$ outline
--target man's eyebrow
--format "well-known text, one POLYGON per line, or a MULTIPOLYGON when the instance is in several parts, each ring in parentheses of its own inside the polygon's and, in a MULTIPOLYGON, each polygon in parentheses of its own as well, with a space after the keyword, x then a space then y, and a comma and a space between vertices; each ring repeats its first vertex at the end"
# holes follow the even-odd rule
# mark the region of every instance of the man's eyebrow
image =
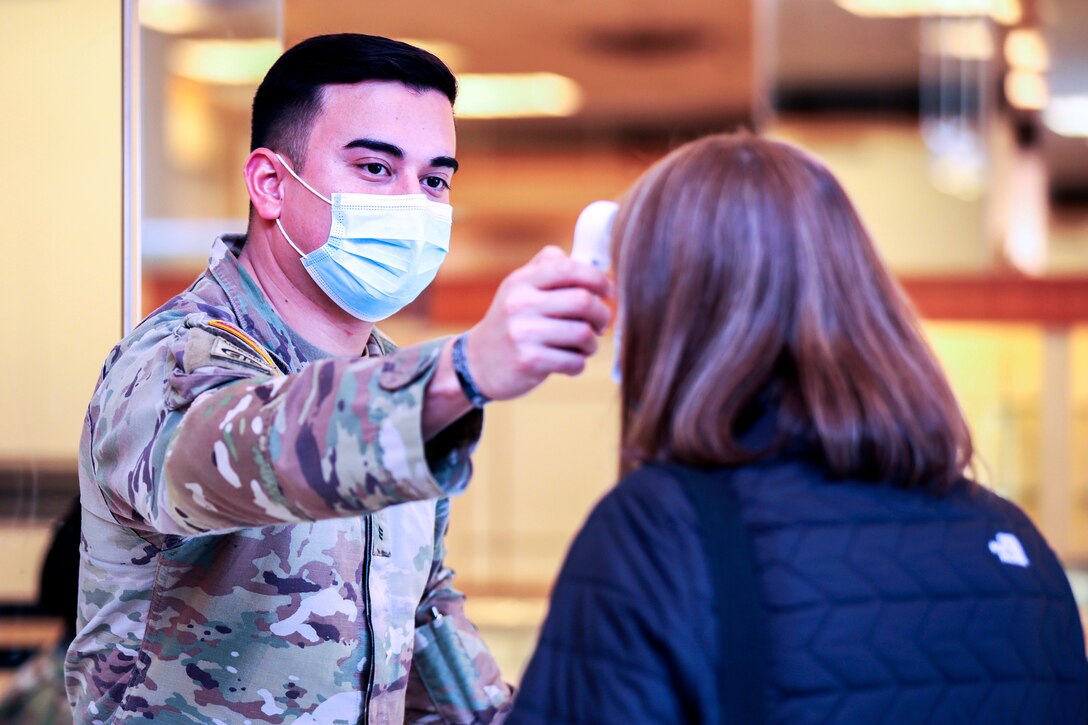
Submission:
POLYGON ((438 167, 449 167, 455 174, 459 167, 458 161, 455 158, 447 156, 441 156, 431 159, 430 165, 438 167))
POLYGON ((399 147, 390 143, 373 139, 365 138, 352 140, 345 145, 344 149, 363 148, 387 154, 395 158, 400 159, 404 159, 404 151, 399 147))
MULTIPOLYGON (((403 150, 399 147, 387 142, 369 138, 354 139, 345 145, 344 149, 363 148, 387 154, 398 159, 404 159, 405 155, 403 150)), ((455 173, 460 165, 455 158, 448 156, 440 156, 431 159, 430 166, 451 168, 455 173)))

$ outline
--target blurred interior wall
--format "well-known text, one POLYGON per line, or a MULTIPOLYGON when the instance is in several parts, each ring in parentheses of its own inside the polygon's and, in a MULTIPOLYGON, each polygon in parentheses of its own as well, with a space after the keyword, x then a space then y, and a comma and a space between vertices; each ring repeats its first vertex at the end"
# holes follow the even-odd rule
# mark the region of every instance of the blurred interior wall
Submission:
POLYGON ((103 359, 121 332, 122 235, 122 41, 121 4, 113 0, 10 0, 0 4, 0 98, 4 99, 0 122, 0 135, 4 140, 4 170, 0 177, 0 195, 4 208, 2 227, 4 282, 0 287, 4 352, 0 357, 0 395, 4 413, 0 418, 0 462, 74 464, 83 415, 103 359))
POLYGON ((769 135, 801 146, 824 162, 836 175, 862 217, 885 263, 898 275, 985 272, 997 258, 997 251, 985 228, 985 197, 965 198, 942 192, 934 185, 929 164, 929 153, 914 121, 889 119, 880 121, 835 117, 827 119, 779 119, 766 131, 769 135))

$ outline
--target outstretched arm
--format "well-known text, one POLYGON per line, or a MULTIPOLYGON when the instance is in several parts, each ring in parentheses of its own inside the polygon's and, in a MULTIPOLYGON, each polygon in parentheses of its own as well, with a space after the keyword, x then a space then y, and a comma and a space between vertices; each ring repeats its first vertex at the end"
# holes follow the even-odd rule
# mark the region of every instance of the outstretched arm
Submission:
POLYGON ((92 449, 93 472, 119 522, 141 532, 182 535, 354 515, 403 501, 444 496, 465 487, 470 473, 468 456, 480 430, 480 415, 467 416, 428 446, 423 441, 421 423, 423 399, 444 340, 405 349, 377 358, 319 360, 293 375, 279 375, 203 353, 223 346, 217 330, 200 319, 188 319, 184 328, 147 334, 169 334, 170 342, 147 340, 145 355, 132 354, 133 363, 115 366, 93 402, 95 424, 83 443, 92 449))
MULTIPOLYGON (((182 535, 356 515, 405 501, 448 496, 462 491, 470 475, 469 455, 482 423, 461 391, 449 357, 451 341, 441 340, 402 350, 381 358, 325 359, 294 374, 271 377, 277 371, 253 359, 230 360, 209 353, 209 345, 222 345, 222 337, 205 322, 187 320, 184 325, 153 327, 111 371, 92 404, 94 426, 87 439, 96 478, 119 522, 143 532, 182 535)), ((608 293, 608 281, 594 269, 571 262, 559 249, 549 248, 504 281, 486 317, 469 332, 468 357, 478 383, 490 398, 507 399, 526 393, 553 372, 576 374, 596 347, 596 336, 607 323, 609 311, 598 295, 608 293)))

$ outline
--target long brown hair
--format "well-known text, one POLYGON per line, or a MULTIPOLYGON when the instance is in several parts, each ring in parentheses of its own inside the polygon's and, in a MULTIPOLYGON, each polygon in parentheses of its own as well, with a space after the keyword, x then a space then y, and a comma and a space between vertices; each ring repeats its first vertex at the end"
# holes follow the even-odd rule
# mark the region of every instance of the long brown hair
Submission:
POLYGON ((663 460, 702 465, 737 465, 773 455, 789 443, 803 438, 818 448, 834 476, 940 489, 960 478, 973 457, 971 436, 949 385, 922 336, 907 300, 879 259, 858 214, 839 183, 820 162, 792 146, 743 134, 709 136, 681 147, 650 168, 631 189, 620 208, 613 229, 621 311, 622 433, 621 469, 627 471, 647 461, 663 460), (739 440, 749 420, 773 409, 775 434, 755 449, 739 440))

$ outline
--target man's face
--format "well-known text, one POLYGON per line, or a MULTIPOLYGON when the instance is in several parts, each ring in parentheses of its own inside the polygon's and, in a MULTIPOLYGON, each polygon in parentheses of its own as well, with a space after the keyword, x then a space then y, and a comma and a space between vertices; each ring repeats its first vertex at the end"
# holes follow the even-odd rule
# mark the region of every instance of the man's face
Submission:
MULTIPOLYGON (((311 186, 327 198, 336 192, 379 194, 423 194, 432 200, 448 203, 451 179, 458 165, 454 158, 456 141, 451 103, 444 94, 435 90, 415 91, 397 82, 365 82, 352 85, 324 86, 321 110, 312 125, 307 145, 305 164, 299 175, 311 186)), ((331 224, 330 206, 285 173, 283 181, 281 220, 294 242, 305 254, 319 247, 327 240, 331 224)))

